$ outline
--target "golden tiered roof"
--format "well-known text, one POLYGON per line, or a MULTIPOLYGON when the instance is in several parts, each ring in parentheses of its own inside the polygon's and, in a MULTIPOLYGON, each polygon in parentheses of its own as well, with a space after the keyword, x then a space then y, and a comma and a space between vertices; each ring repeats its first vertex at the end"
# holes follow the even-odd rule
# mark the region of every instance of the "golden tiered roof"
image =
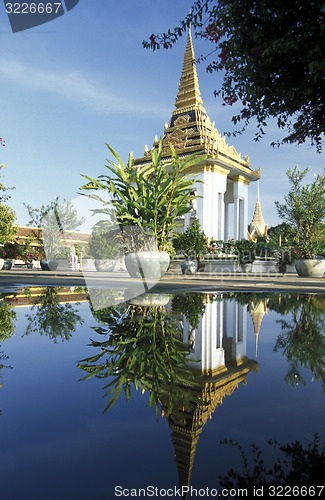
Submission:
POLYGON ((249 239, 253 241, 257 239, 257 237, 261 237, 265 238, 267 236, 268 226, 265 222, 262 212, 261 206, 259 198, 259 192, 258 190, 258 195, 255 207, 254 215, 249 227, 248 238, 249 239))
MULTIPOLYGON (((170 143, 175 149, 176 153, 180 156, 184 156, 194 153, 199 153, 208 156, 210 164, 215 164, 229 169, 230 177, 241 175, 249 182, 260 177, 259 171, 250 170, 250 163, 248 155, 242 158, 233 146, 229 146, 226 142, 225 137, 220 135, 214 124, 210 119, 203 105, 199 85, 195 60, 191 31, 189 30, 182 71, 174 109, 169 124, 165 124, 164 134, 162 138, 163 150, 163 158, 167 160, 170 158, 170 143)), ((135 160, 135 165, 140 165, 151 161, 151 150, 145 147, 144 156, 135 160)), ((159 141, 155 136, 152 150, 158 147, 159 141)), ((201 168, 206 167, 201 164, 201 168)))
POLYGON ((257 358, 258 350, 258 339, 262 322, 263 319, 265 314, 267 314, 268 308, 266 299, 261 299, 258 303, 250 302, 249 307, 248 309, 252 319, 253 323, 255 338, 255 354, 257 358))
MULTIPOLYGON (((258 364, 251 360, 245 358, 239 366, 230 363, 227 367, 227 371, 211 378, 204 377, 196 379, 196 385, 189 389, 192 393, 194 398, 201 402, 197 404, 191 404, 187 407, 183 407, 178 410, 174 410, 169 417, 169 426, 172 432, 172 439, 174 447, 177 466, 178 470, 179 486, 189 486, 191 481, 191 476, 195 458, 196 449, 200 434, 205 424, 212 416, 218 406, 222 404, 225 397, 231 395, 238 387, 242 383, 246 384, 247 376, 250 371, 258 371, 258 364)), ((183 499, 187 498, 186 494, 183 499)))

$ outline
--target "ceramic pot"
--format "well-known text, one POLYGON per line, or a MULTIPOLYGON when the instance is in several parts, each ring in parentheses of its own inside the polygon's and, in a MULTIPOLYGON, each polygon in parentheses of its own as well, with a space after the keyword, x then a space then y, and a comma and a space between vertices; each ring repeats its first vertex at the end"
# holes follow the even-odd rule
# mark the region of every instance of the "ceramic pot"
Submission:
POLYGON ((54 259, 50 259, 52 260, 41 260, 40 263, 41 269, 45 271, 54 271, 57 269, 58 265, 58 261, 54 259))
POLYGON ((325 270, 325 259, 297 259, 295 262, 295 267, 298 275, 302 277, 323 277, 325 270))
POLYGON ((170 299, 169 295, 165 294, 151 293, 145 293, 132 300, 131 299, 130 303, 135 305, 144 306, 153 306, 160 307, 164 306, 168 304, 170 299))
POLYGON ((95 267, 98 272, 109 272, 114 270, 115 264, 115 260, 111 259, 95 259, 95 267))
POLYGON ((198 262, 195 260, 187 259, 181 263, 181 270, 184 275, 195 275, 198 269, 198 262))
POLYGON ((3 265, 2 269, 5 270, 10 270, 12 267, 13 263, 11 259, 5 259, 3 265))
POLYGON ((141 252, 133 252, 125 254, 125 266, 131 278, 140 278, 158 280, 167 272, 170 262, 170 257, 168 253, 164 251, 145 251, 141 252))

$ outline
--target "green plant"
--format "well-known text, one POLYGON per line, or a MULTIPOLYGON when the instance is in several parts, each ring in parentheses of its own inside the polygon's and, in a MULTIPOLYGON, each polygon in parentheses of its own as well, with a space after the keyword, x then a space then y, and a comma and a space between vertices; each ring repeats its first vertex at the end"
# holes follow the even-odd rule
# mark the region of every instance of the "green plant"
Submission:
POLYGON ((207 238, 205 234, 201 229, 200 223, 198 219, 194 219, 183 233, 179 234, 174 238, 173 243, 176 252, 181 253, 187 258, 193 258, 198 259, 204 255, 208 253, 207 238))
POLYGON ((292 245, 297 247, 298 257, 305 259, 312 259, 315 254, 324 255, 325 251, 325 175, 318 175, 312 183, 308 183, 304 185, 302 183, 309 170, 309 169, 302 170, 296 166, 293 170, 289 169, 287 174, 291 187, 288 194, 284 197, 285 203, 275 202, 279 217, 292 228, 292 245))
POLYGON ((193 292, 194 293, 179 294, 175 295, 172 300, 172 310, 173 314, 180 314, 185 316, 190 324, 192 328, 196 329, 198 326, 200 321, 204 314, 206 306, 206 294, 193 292))
POLYGON ((191 203, 195 196, 192 191, 195 179, 185 171, 192 165, 203 159, 203 156, 193 155, 180 159, 171 145, 171 159, 169 163, 162 162, 162 142, 157 149, 152 150, 152 162, 135 168, 133 156, 129 155, 128 163, 125 165, 114 149, 107 144, 109 150, 117 162, 109 160, 106 167, 110 173, 101 175, 96 179, 86 175, 82 176, 89 181, 79 189, 83 191, 95 191, 96 194, 80 193, 101 203, 101 208, 92 210, 97 214, 101 214, 117 225, 121 233, 123 246, 126 251, 155 250, 165 250, 169 246, 179 224, 178 218, 191 211, 191 203), (97 194, 97 192, 108 193, 110 200, 105 199, 97 194))
POLYGON ((189 350, 187 346, 183 343, 178 321, 170 316, 163 306, 138 306, 129 304, 107 309, 108 314, 100 316, 100 323, 107 325, 92 328, 105 340, 92 340, 90 345, 96 349, 96 353, 78 363, 78 367, 88 373, 82 380, 88 379, 94 376, 101 378, 109 378, 104 388, 109 399, 105 411, 109 410, 124 392, 127 401, 132 397, 132 388, 149 393, 149 406, 153 406, 156 410, 156 418, 159 418, 159 409, 163 406, 167 416, 171 414, 175 407, 182 406, 194 400, 194 397, 188 389, 189 384, 194 384, 194 375, 187 365, 189 350))
POLYGON ((238 262, 241 264, 246 264, 253 263, 256 257, 256 243, 253 242, 245 239, 241 239, 234 242, 235 251, 237 254, 238 258, 238 262))
POLYGON ((24 335, 27 336, 33 333, 43 334, 51 339, 56 344, 59 339, 69 341, 78 324, 82 325, 84 321, 78 313, 76 307, 79 304, 62 303, 58 288, 53 287, 49 287, 43 289, 41 294, 37 298, 37 302, 30 310, 30 314, 26 314, 27 322, 27 327, 24 335))
POLYGON ((16 228, 14 224, 16 217, 14 210, 10 207, 6 205, 0 203, 0 244, 4 244, 11 241, 14 237, 16 233, 16 228))
POLYGON ((60 204, 58 196, 54 201, 47 205, 43 205, 39 208, 34 208, 29 205, 25 205, 30 218, 28 225, 41 229, 41 232, 37 231, 34 231, 34 236, 38 241, 41 248, 44 248, 46 256, 48 260, 55 258, 61 252, 64 245, 62 236, 64 236, 64 231, 75 230, 84 222, 84 218, 79 218, 77 211, 73 206, 71 202, 65 200, 60 204))
POLYGON ((91 237, 89 241, 88 248, 90 253, 93 258, 98 259, 115 259, 119 253, 120 247, 120 240, 119 236, 112 226, 106 224, 105 226, 99 225, 94 226, 91 237))

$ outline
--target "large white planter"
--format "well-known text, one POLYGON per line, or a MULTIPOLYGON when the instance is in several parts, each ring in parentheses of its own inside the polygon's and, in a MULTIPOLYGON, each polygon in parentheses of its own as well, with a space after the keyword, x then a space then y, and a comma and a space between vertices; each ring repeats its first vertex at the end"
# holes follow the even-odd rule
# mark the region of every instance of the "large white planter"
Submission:
POLYGON ((153 306, 160 307, 165 306, 169 303, 170 297, 170 296, 166 294, 150 293, 145 293, 136 298, 131 300, 130 303, 134 305, 145 306, 153 306))
POLYGON ((0 270, 3 269, 4 263, 4 259, 0 258, 0 270))
POLYGON ((298 275, 302 277, 323 277, 325 270, 325 259, 297 259, 295 262, 295 267, 298 275))
POLYGON ((110 272, 114 270, 115 264, 115 260, 113 259, 96 259, 95 262, 95 267, 98 272, 110 272))
POLYGON ((129 253, 125 255, 125 266, 131 278, 140 278, 158 280, 166 273, 170 263, 170 257, 168 253, 163 251, 146 251, 142 252, 129 253))

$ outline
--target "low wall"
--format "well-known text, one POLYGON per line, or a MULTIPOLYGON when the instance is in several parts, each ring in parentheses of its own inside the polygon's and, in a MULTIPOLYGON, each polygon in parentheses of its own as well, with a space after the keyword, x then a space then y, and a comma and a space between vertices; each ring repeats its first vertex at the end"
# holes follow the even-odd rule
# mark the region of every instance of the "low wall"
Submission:
MULTIPOLYGON (((238 264, 237 260, 231 259, 220 259, 206 258, 201 261, 201 272, 207 273, 218 274, 252 273, 253 274, 275 274, 279 273, 275 260, 256 260, 245 269, 238 264)), ((184 259, 172 259, 168 272, 168 274, 181 274, 181 264, 184 259)), ((291 272, 291 267, 286 271, 291 272)))

